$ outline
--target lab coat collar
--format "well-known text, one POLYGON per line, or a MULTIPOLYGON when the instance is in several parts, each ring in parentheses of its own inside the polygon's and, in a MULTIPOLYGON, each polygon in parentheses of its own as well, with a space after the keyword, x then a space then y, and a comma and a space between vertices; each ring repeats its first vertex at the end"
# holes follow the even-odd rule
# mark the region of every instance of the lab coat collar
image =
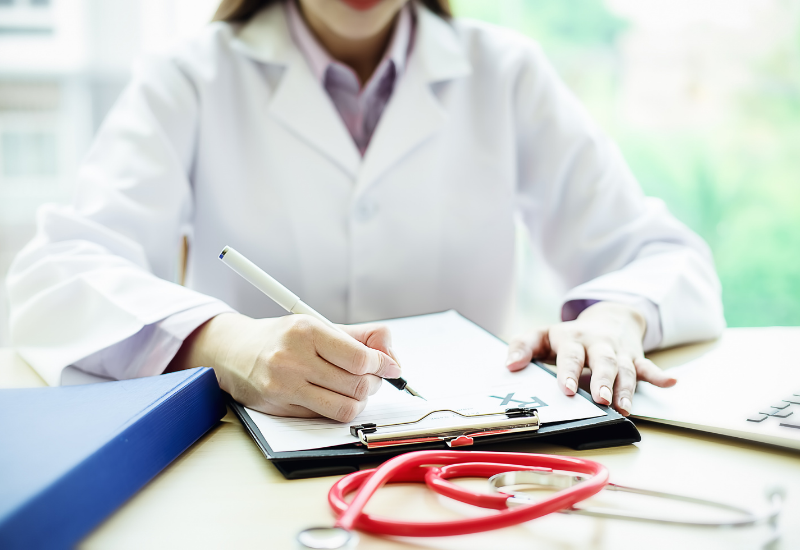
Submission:
POLYGON ((463 46, 451 22, 446 21, 432 12, 422 4, 415 4, 415 11, 417 18, 417 26, 415 40, 413 47, 412 56, 418 58, 423 68, 426 82, 431 83, 441 82, 469 75, 471 71, 471 66, 463 46))
POLYGON ((435 133, 445 120, 445 112, 431 88, 432 84, 470 75, 471 67, 458 36, 452 25, 419 4, 414 4, 417 21, 416 35, 406 72, 399 81, 375 131, 363 159, 338 113, 324 90, 317 81, 291 37, 283 4, 278 3, 258 13, 238 29, 231 45, 242 53, 263 63, 280 65, 287 68, 269 106, 271 115, 320 151, 357 180, 357 190, 364 189, 395 163, 435 133))
POLYGON ((260 62, 284 67, 284 72, 268 106, 270 115, 290 131, 321 152, 355 179, 361 163, 361 155, 350 134, 327 94, 317 80, 291 37, 284 4, 278 3, 258 13, 240 28, 232 42, 232 47, 244 54, 260 62))
POLYGON ((416 36, 405 74, 398 82, 392 96, 383 113, 365 153, 356 188, 356 196, 360 195, 385 172, 435 134, 445 122, 447 115, 431 85, 471 74, 471 67, 455 30, 450 24, 421 5, 415 4, 417 20, 416 36))

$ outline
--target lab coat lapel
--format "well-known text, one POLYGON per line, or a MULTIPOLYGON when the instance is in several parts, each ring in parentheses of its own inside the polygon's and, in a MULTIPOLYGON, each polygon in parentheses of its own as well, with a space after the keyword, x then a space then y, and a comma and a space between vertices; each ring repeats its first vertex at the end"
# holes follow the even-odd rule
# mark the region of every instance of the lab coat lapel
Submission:
POLYGON ((454 28, 448 23, 422 6, 417 6, 417 26, 414 46, 405 72, 399 80, 388 104, 383 113, 365 154, 357 185, 357 194, 362 192, 386 171, 436 133, 446 120, 447 113, 432 89, 433 84, 465 76, 471 72, 471 67, 454 28))
POLYGON ((361 155, 340 116, 326 92, 316 80, 299 52, 295 51, 293 55, 296 59, 287 68, 269 108, 269 112, 285 126, 328 157, 355 178, 361 161, 361 155))
POLYGON ((358 172, 361 161, 361 156, 345 125, 326 92, 315 78, 302 55, 295 45, 289 32, 283 5, 278 4, 259 13, 240 29, 234 42, 235 47, 247 55, 261 62, 280 65, 286 67, 269 106, 269 114, 303 140, 326 156, 354 178, 358 172))
POLYGON ((387 170, 437 131, 445 119, 445 112, 434 95, 418 64, 412 62, 394 90, 393 95, 383 113, 365 154, 363 167, 358 179, 357 192, 362 191, 376 180, 387 170))

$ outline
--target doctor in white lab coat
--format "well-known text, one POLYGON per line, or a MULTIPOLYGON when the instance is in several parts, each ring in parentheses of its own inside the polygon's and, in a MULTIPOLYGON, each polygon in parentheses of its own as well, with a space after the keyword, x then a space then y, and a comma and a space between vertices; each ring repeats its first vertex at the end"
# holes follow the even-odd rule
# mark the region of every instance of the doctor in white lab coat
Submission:
POLYGON ((105 121, 77 178, 77 191, 72 205, 41 207, 36 238, 17 256, 8 277, 13 345, 50 385, 59 384, 66 367, 120 380, 200 365, 214 366, 221 386, 246 405, 275 414, 353 419, 383 378, 400 375, 387 330, 375 325, 349 328, 352 339, 303 316, 289 316, 216 258, 226 244, 235 247, 335 323, 352 323, 454 309, 493 332, 499 331, 509 316, 514 292, 515 218, 525 223, 534 246, 571 288, 564 300, 563 323, 525 335, 511 343, 507 368, 522 369, 532 357, 556 361, 562 391, 573 395, 582 367, 592 368, 592 398, 628 414, 637 379, 668 387, 675 381, 643 357, 643 351, 717 336, 724 326, 719 284, 706 243, 671 216, 660 200, 645 197, 614 144, 596 128, 530 39, 483 23, 450 19, 445 0, 292 0, 299 2, 224 0, 215 23, 171 55, 139 63, 131 83, 105 121))

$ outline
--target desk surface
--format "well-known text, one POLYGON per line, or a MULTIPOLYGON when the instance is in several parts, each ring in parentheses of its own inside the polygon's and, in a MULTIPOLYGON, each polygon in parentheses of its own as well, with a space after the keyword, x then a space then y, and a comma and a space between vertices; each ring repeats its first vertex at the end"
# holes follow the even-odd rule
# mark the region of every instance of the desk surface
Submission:
MULTIPOLYGON (((84 540, 84 548, 190 547, 195 548, 294 548, 294 535, 303 527, 333 523, 325 496, 334 478, 286 481, 261 454, 236 418, 230 412, 221 422, 84 540)), ((591 451, 577 451, 552 445, 534 444, 518 449, 591 458, 609 466, 613 482, 690 494, 746 506, 763 502, 764 487, 780 485, 788 491, 781 523, 782 537, 775 548, 800 548, 800 453, 646 422, 636 422, 642 434, 641 444, 591 451)), ((433 548, 452 549, 521 548, 556 549, 589 548, 595 549, 648 548, 761 548, 768 535, 766 528, 728 531, 657 526, 556 514, 520 526, 484 534, 436 539, 387 540, 362 534, 360 548, 433 548)), ((445 501, 419 487, 398 485, 383 489, 369 506, 368 511, 421 519, 462 517, 475 509, 445 501)), ((0 349, 0 388, 44 386, 43 381, 13 351, 0 349)), ((702 352, 704 344, 656 354, 652 358, 665 367, 674 366, 702 352)), ((649 505, 660 511, 669 511, 664 503, 636 501, 637 506, 649 505)), ((478 480, 464 480, 468 485, 483 487, 478 480)))

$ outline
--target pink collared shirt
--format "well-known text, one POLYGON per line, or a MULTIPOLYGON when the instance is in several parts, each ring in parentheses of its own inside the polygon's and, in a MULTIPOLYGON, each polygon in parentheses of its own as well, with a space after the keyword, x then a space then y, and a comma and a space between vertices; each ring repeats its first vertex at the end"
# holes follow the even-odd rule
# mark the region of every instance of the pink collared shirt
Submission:
POLYGON ((364 154, 380 118, 392 94, 396 83, 404 70, 413 41, 414 25, 410 7, 406 4, 399 13, 391 39, 383 58, 367 83, 363 86, 354 70, 333 58, 316 39, 304 20, 295 0, 286 1, 289 30, 294 40, 307 61, 314 75, 327 92, 362 155, 364 154))

